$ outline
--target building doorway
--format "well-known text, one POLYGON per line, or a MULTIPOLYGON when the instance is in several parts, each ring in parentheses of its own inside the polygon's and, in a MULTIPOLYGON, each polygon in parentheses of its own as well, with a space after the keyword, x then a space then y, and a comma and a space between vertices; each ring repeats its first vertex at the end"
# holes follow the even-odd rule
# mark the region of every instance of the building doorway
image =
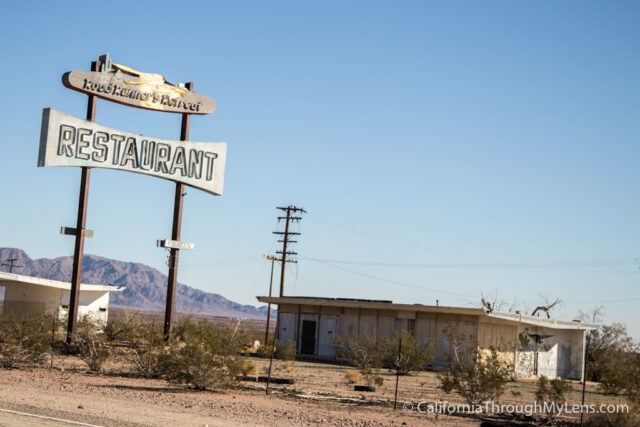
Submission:
POLYGON ((300 353, 307 355, 314 355, 315 351, 316 335, 316 321, 308 320, 303 320, 302 325, 302 329, 301 344, 300 353))

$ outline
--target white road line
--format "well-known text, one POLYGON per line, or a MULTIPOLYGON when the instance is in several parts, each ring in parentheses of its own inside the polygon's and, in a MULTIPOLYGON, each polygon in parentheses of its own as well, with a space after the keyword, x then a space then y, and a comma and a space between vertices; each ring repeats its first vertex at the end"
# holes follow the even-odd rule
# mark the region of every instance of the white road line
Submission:
POLYGON ((31 417, 49 420, 61 422, 76 425, 91 427, 103 427, 95 425, 79 422, 68 420, 57 418, 38 415, 10 410, 4 409, 0 409, 0 412, 10 413, 13 414, 31 417))

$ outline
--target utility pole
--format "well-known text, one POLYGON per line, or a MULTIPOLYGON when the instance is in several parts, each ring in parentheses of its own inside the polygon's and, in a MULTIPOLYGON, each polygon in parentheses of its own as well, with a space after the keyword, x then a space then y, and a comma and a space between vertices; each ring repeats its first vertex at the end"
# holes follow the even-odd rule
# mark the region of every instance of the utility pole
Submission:
POLYGON ((276 253, 281 254, 281 267, 280 288, 279 297, 284 297, 285 270, 286 264, 288 262, 287 255, 297 255, 297 252, 287 252, 287 245, 290 243, 297 243, 297 241, 289 240, 289 236, 294 235, 300 235, 300 232, 290 232, 289 230, 290 222, 300 221, 302 218, 299 216, 292 216, 291 213, 306 213, 305 209, 292 206, 291 205, 286 207, 278 207, 276 208, 285 212, 286 212, 286 216, 279 216, 277 221, 286 220, 284 232, 272 232, 274 234, 283 236, 282 240, 277 241, 283 243, 282 251, 276 251, 276 253))
MULTIPOLYGON (((76 329, 79 301, 79 296, 82 272, 84 245, 84 241, 86 233, 86 221, 90 181, 91 168, 83 166, 81 169, 81 177, 77 218, 74 251, 70 295, 67 329, 66 343, 71 346, 76 329)), ((86 120, 95 123, 97 99, 96 95, 89 95, 88 100, 86 114, 86 120)), ((98 60, 91 63, 91 71, 100 71, 102 65, 106 65, 108 58, 107 56, 101 57, 98 60)))
MULTIPOLYGON (((284 232, 273 231, 273 234, 282 236, 282 239, 277 241, 283 243, 282 251, 276 251, 276 253, 281 254, 281 258, 272 260, 272 263, 276 260, 281 262, 281 267, 280 288, 279 297, 283 297, 284 295, 285 269, 288 262, 296 263, 297 261, 287 259, 287 255, 297 255, 297 252, 287 252, 287 245, 290 243, 297 243, 297 241, 289 240, 289 236, 294 235, 300 235, 300 232, 289 232, 290 221, 301 221, 301 216, 292 216, 291 213, 307 213, 304 209, 289 205, 286 207, 277 207, 277 209, 286 212, 286 216, 279 216, 277 221, 286 220, 284 232)), ((278 308, 276 323, 276 329, 272 349, 272 359, 273 357, 273 352, 275 349, 275 342, 278 337, 278 330, 280 323, 280 311, 278 308)), ((267 383, 267 392, 268 394, 269 381, 267 383)), ((271 366, 270 364, 269 377, 270 379, 271 366)))
POLYGON ((9 272, 12 273, 13 269, 16 268, 22 268, 22 266, 13 264, 18 260, 16 259, 18 258, 11 258, 13 259, 8 259, 5 261, 9 263, 3 263, 2 266, 6 266, 9 267, 9 272))
MULTIPOLYGON (((274 270, 274 261, 282 261, 282 258, 271 256, 264 256, 264 258, 271 261, 271 270, 269 290, 269 297, 273 296, 272 295, 273 274, 274 270)), ((271 305, 269 301, 268 306, 267 321, 266 325, 265 340, 265 345, 267 345, 268 341, 270 321, 271 305)), ((288 260, 285 262, 294 263, 298 262, 294 260, 288 260)))
MULTIPOLYGON (((170 250, 167 292, 165 311, 164 330, 164 341, 168 343, 172 327, 176 295, 179 254, 179 249, 173 246, 170 250)), ((174 201, 174 207, 171 240, 180 241, 183 206, 185 192, 183 183, 176 182, 174 201)), ((183 113, 181 122, 180 141, 189 141, 191 114, 187 113, 183 113)), ((185 86, 187 90, 192 91, 194 86, 194 82, 188 82, 185 86)))

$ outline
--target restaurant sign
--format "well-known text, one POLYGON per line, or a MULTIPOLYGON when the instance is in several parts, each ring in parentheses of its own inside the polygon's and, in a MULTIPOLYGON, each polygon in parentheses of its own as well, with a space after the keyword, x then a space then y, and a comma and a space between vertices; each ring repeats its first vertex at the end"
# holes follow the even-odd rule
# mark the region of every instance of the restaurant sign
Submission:
POLYGON ((175 85, 167 82, 163 76, 159 74, 141 72, 120 64, 109 63, 111 70, 97 71, 73 71, 63 74, 62 81, 65 87, 90 95, 94 95, 103 99, 134 107, 174 113, 207 114, 214 112, 216 105, 214 100, 189 90, 183 85, 175 85))
POLYGON ((78 166, 114 169, 145 174, 181 183, 204 191, 214 195, 222 195, 226 157, 226 142, 213 143, 169 140, 149 137, 108 128, 46 107, 43 111, 38 167, 57 166, 78 166))

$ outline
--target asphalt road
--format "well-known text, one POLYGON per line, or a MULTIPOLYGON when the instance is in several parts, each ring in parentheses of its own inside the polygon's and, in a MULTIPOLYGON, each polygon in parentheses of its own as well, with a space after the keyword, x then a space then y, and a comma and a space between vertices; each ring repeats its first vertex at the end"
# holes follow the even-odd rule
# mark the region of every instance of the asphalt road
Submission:
POLYGON ((29 427, 52 426, 65 426, 80 425, 89 426, 90 424, 79 423, 71 420, 59 419, 59 418, 43 416, 43 415, 25 412, 9 410, 0 408, 0 427, 9 426, 22 426, 29 427))

